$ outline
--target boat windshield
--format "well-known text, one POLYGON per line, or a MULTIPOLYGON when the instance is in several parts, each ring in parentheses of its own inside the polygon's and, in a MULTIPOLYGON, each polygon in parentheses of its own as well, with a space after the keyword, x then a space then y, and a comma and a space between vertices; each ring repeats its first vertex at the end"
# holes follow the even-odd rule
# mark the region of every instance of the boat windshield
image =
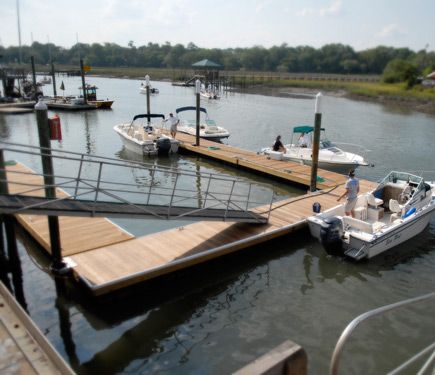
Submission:
POLYGON ((403 185, 407 184, 413 187, 416 192, 424 188, 424 181, 422 177, 414 175, 409 173, 403 172, 392 171, 381 181, 380 186, 386 185, 388 183, 403 185))
POLYGON ((332 142, 327 139, 324 139, 320 141, 320 148, 332 148, 336 146, 332 143, 332 142))

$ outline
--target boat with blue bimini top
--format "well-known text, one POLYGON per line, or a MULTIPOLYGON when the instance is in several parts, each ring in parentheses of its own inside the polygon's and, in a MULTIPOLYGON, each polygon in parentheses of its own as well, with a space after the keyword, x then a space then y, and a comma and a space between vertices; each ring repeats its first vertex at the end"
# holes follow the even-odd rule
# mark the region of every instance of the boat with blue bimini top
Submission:
POLYGON ((163 133, 163 122, 166 117, 162 114, 141 114, 134 116, 132 122, 116 125, 114 129, 120 137, 126 149, 141 155, 153 156, 156 155, 165 155, 177 153, 180 142, 172 137, 163 133), (162 118, 162 124, 156 125, 151 123, 152 118, 162 118), (139 119, 146 119, 147 121, 143 123, 134 122, 139 119))
MULTIPOLYGON (((272 147, 262 148, 259 153, 269 155, 271 159, 284 160, 298 162, 302 164, 311 165, 312 161, 312 135, 315 127, 308 125, 301 125, 293 128, 291 143, 284 145, 286 152, 278 151, 273 151, 272 147)), ((365 161, 363 156, 342 150, 329 140, 321 135, 319 146, 318 164, 319 168, 333 171, 341 173, 347 173, 350 169, 354 169, 360 166, 367 166, 370 164, 365 161)), ((326 129, 322 128, 321 133, 326 129)))
MULTIPOLYGON (((213 141, 219 141, 223 139, 227 138, 231 135, 224 127, 217 126, 215 121, 210 119, 208 115, 207 111, 204 107, 200 107, 200 113, 205 113, 205 119, 200 119, 200 134, 199 134, 201 138, 213 141)), ((180 123, 177 127, 177 131, 188 134, 194 136, 196 135, 196 120, 180 119, 180 123)), ((192 106, 185 107, 181 107, 176 109, 177 116, 181 113, 187 111, 192 111, 196 114, 196 107, 192 106)))
POLYGON ((308 218, 309 229, 313 237, 317 238, 330 255, 343 255, 358 260, 366 258, 371 258, 388 250, 419 234, 428 224, 435 209, 435 182, 425 182, 423 178, 409 173, 392 171, 383 179, 373 191, 358 196, 354 211, 355 217, 345 216, 344 209, 344 203, 308 218))

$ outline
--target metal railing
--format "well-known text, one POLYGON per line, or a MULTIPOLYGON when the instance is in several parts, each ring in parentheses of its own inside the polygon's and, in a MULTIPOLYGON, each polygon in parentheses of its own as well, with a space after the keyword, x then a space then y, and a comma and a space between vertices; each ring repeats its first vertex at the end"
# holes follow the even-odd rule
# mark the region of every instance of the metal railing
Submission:
MULTIPOLYGON (((435 297, 435 292, 434 292, 421 296, 409 299, 375 309, 362 314, 351 321, 342 333, 336 345, 331 359, 330 368, 330 375, 337 375, 338 371, 340 358, 345 344, 359 324, 369 319, 404 306, 410 305, 426 301, 435 297)), ((419 359, 426 354, 432 351, 432 353, 420 370, 419 374, 423 375, 424 373, 435 360, 435 342, 434 342, 409 359, 401 365, 388 374, 397 374, 419 359)))
MULTIPOLYGON (((224 221, 229 210, 244 212, 255 217, 260 213, 268 220, 275 197, 274 190, 262 184, 222 174, 167 167, 134 161, 128 161, 55 149, 51 149, 51 156, 56 170, 62 169, 61 173, 54 174, 55 187, 63 190, 68 194, 55 200, 85 199, 91 203, 101 202, 104 196, 104 202, 118 202, 134 206, 141 205, 140 209, 160 219, 179 219, 191 213, 213 209, 222 209, 224 221), (167 207, 167 215, 158 214, 148 209, 143 205, 167 207), (173 214, 173 209, 178 207, 190 207, 191 211, 179 215, 173 214), (261 212, 254 213, 252 209, 261 206, 261 212)), ((0 141, 0 147, 4 152, 38 157, 44 154, 44 148, 0 141)), ((23 178, 12 183, 20 187, 20 195, 38 195, 38 191, 43 191, 48 185, 27 182, 23 178)), ((43 177, 45 175, 35 172, 9 171, 9 180, 14 175, 22 175, 43 177)), ((42 205, 47 203, 37 203, 42 205)))

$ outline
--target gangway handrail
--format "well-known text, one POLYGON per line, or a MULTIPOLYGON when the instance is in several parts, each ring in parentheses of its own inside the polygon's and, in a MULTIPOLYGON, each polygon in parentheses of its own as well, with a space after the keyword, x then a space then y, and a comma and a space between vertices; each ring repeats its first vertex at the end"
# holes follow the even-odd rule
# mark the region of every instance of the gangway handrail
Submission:
MULTIPOLYGON (((4 209, 13 214, 29 211, 41 213, 51 211, 62 215, 61 206, 55 203, 80 198, 80 204, 86 202, 87 208, 75 210, 73 214, 94 215, 102 213, 102 204, 109 204, 119 202, 136 208, 136 212, 141 211, 146 214, 161 218, 188 216, 202 211, 209 212, 199 216, 219 219, 222 214, 222 219, 251 220, 260 222, 269 221, 270 213, 266 217, 261 213, 251 211, 247 208, 257 205, 265 205, 265 201, 259 202, 251 197, 252 186, 262 187, 263 183, 254 183, 248 180, 226 175, 172 168, 160 168, 154 164, 138 163, 97 156, 33 146, 16 144, 0 141, 0 151, 41 156, 47 153, 43 150, 51 150, 46 154, 55 159, 63 159, 68 161, 67 165, 76 163, 79 168, 69 168, 66 173, 61 172, 59 175, 9 169, 4 165, 0 167, 2 171, 23 176, 13 183, 25 187, 15 194, 10 203, 4 202, 4 209), (103 177, 103 171, 108 167, 127 168, 132 172, 136 183, 121 182, 103 177), (35 196, 35 192, 48 188, 46 187, 67 189, 67 196, 39 201, 23 200, 25 196, 35 196), (57 184, 36 183, 24 176, 50 177, 57 180, 57 184), (156 172, 173 182, 170 186, 154 183, 156 172), (207 189, 200 185, 193 189, 190 180, 193 178, 207 181, 207 189), (163 217, 157 206, 165 206, 168 210, 163 217), (179 177, 183 179, 183 187, 177 184, 179 177), (110 198, 107 200, 101 201, 100 194, 110 198), (87 165, 86 175, 83 175, 83 165, 87 165), (235 212, 245 213, 236 219, 235 212), (141 197, 147 195, 145 206, 141 197), (10 145, 14 147, 2 147, 1 143, 10 145), (151 173, 151 181, 148 175, 142 172, 151 173), (84 195, 91 198, 83 200, 84 195), (231 209, 231 217, 227 215, 231 209), (224 212, 217 216, 216 212, 224 212)), ((65 215, 73 211, 64 210, 65 215)), ((272 194, 271 203, 274 199, 274 190, 272 194)))
MULTIPOLYGON (((130 164, 142 166, 148 168, 154 167, 159 170, 164 170, 170 173, 177 173, 172 167, 158 166, 152 163, 148 163, 132 160, 119 159, 96 155, 81 153, 53 148, 49 148, 17 143, 13 143, 0 140, 0 144, 5 144, 13 146, 17 146, 40 150, 45 150, 57 153, 75 155, 90 158, 82 162, 87 162, 98 163, 99 161, 92 159, 100 159, 110 161, 105 163, 108 165, 123 166, 130 164)), ((230 180, 245 181, 244 179, 235 177, 228 177, 227 175, 217 172, 201 172, 202 175, 212 175, 215 179, 216 175, 225 180, 230 180)), ((14 148, 0 147, 1 148, 6 151, 24 153, 39 156, 41 155, 41 153, 19 150, 14 148)), ((177 168, 178 171, 188 175, 194 175, 198 172, 181 168, 177 168)), ((80 161, 80 159, 64 157, 52 154, 51 157, 61 159, 80 161)))
MULTIPOLYGON (((333 352, 330 365, 330 375, 337 375, 338 373, 339 360, 345 344, 358 325, 366 320, 389 311, 408 305, 415 303, 422 302, 435 297, 435 291, 424 295, 401 301, 391 304, 387 305, 371 310, 360 315, 354 319, 350 322, 342 333, 338 340, 333 352)), ((426 352, 427 348, 423 351, 426 352)), ((434 344, 430 345, 433 346, 434 344)))

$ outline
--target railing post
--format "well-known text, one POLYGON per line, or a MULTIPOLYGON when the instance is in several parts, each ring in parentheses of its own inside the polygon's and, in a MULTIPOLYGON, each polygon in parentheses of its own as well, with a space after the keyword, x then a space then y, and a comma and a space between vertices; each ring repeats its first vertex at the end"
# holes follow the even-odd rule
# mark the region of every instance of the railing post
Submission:
POLYGON ((168 207, 168 211, 167 215, 168 219, 170 217, 170 213, 174 197, 177 183, 178 181, 179 174, 177 171, 176 178, 176 179, 174 183, 174 187, 172 193, 170 203, 168 207))
POLYGON ((151 181, 149 190, 148 194, 147 205, 149 204, 151 194, 153 185, 154 183, 154 179, 156 168, 155 164, 153 167, 153 169, 151 173, 151 181))
POLYGON ((269 209, 267 220, 268 221, 269 221, 271 213, 273 202, 274 200, 275 190, 272 190, 272 196, 270 204, 269 209))
POLYGON ((82 166, 83 164, 84 155, 82 153, 81 158, 81 159, 79 167, 78 175, 77 177, 75 190, 74 194, 74 198, 75 200, 78 193, 78 189, 81 177, 82 166))
POLYGON ((249 183, 249 187, 247 199, 246 206, 246 211, 248 211, 249 205, 250 195, 251 193, 252 183, 249 183))
POLYGON ((212 176, 213 175, 209 174, 209 178, 205 194, 205 200, 204 198, 203 208, 207 207, 206 206, 206 203, 209 192, 209 189, 211 181, 212 176))
POLYGON ((229 208, 229 205, 231 201, 231 199, 233 192, 236 181, 233 181, 230 194, 227 202, 226 210, 224 216, 224 222, 226 219, 229 208))
MULTIPOLYGON (((56 191, 55 184, 52 161, 51 149, 47 111, 47 106, 40 100, 35 106, 38 130, 43 172, 44 177, 45 193, 47 198, 56 198, 56 191)), ((62 260, 59 222, 57 216, 48 216, 48 221, 50 237, 51 253, 53 260, 51 268, 54 273, 58 273, 65 267, 65 263, 62 260)))
MULTIPOLYGON (((95 193, 94 204, 95 205, 95 204, 97 200, 99 191, 101 176, 103 164, 103 162, 99 162, 99 169, 97 183, 96 189, 95 193)), ((94 206, 93 211, 93 216, 95 213, 95 206, 94 206)))

